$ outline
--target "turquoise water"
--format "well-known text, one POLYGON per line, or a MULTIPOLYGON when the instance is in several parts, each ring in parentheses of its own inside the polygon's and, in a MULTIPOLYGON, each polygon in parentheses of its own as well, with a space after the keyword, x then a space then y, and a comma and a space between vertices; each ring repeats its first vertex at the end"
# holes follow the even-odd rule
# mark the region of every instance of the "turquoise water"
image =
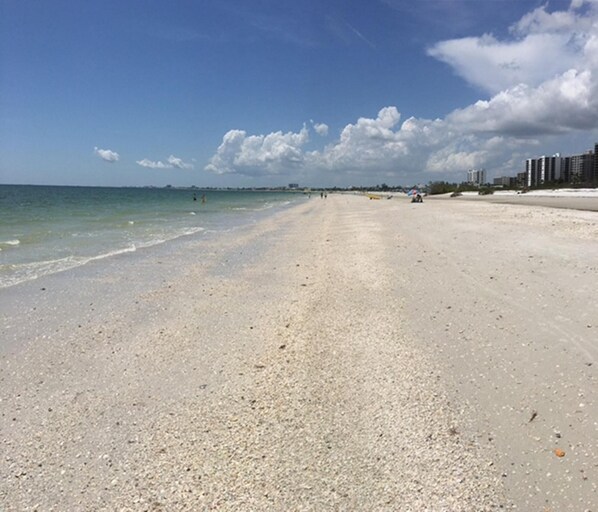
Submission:
POLYGON ((69 269, 92 261, 170 241, 182 237, 239 228, 268 213, 302 200, 302 195, 282 192, 220 191, 187 190, 167 188, 115 188, 0 185, 0 287, 6 287, 44 275, 69 269))

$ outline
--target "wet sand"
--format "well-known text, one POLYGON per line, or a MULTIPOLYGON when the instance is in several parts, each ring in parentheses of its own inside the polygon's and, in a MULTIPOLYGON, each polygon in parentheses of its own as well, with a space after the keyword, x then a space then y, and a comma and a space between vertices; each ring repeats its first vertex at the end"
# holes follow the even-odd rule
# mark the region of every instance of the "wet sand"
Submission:
POLYGON ((1 510, 500 510, 593 510, 597 507, 598 458, 596 294, 598 287, 598 222, 594 213, 474 202, 369 201, 361 196, 329 195, 326 200, 317 198, 261 222, 248 231, 145 251, 0 291, 3 306, 0 378, 1 510))

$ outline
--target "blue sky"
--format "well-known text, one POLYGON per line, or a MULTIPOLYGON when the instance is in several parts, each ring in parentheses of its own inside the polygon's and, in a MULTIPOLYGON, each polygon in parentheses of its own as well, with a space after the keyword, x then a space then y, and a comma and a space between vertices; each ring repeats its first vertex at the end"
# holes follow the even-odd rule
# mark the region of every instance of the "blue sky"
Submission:
POLYGON ((589 150, 598 139, 598 0, 549 1, 503 0, 295 0, 104 1, 100 2, 0 0, 0 183, 99 185, 262 186, 295 183, 314 186, 342 186, 383 183, 408 185, 433 180, 463 181, 468 168, 486 167, 490 177, 522 171, 524 158, 554 153, 571 154, 589 150))

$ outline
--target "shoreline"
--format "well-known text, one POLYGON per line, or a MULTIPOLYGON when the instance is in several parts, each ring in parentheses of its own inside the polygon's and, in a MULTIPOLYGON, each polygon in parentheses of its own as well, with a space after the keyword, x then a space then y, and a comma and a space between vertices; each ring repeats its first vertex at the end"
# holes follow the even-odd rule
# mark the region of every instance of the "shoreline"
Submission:
POLYGON ((245 232, 225 233, 210 240, 151 251, 144 257, 129 255, 78 272, 44 277, 33 283, 0 290, 10 305, 2 324, 3 339, 13 340, 0 351, 2 473, 11 476, 0 483, 0 501, 7 510, 86 509, 304 509, 495 510, 499 508, 577 510, 597 504, 595 423, 597 348, 592 342, 591 300, 598 284, 591 262, 598 261, 598 228, 593 216, 574 211, 515 208, 482 202, 408 204, 402 201, 371 201, 359 196, 332 194, 325 200, 314 198, 258 222, 245 232), (551 452, 558 446, 567 452, 561 460, 551 452))
POLYGON ((87 188, 85 193, 74 193, 67 187, 58 187, 42 201, 26 187, 17 187, 4 206, 6 233, 0 243, 0 289, 43 276, 87 265, 97 260, 108 259, 121 253, 142 251, 147 248, 171 243, 197 235, 206 238, 231 229, 241 229, 297 202, 301 202, 302 198, 284 193, 273 194, 238 192, 212 192, 209 202, 198 201, 178 190, 161 190, 151 191, 119 188, 107 194, 105 189, 87 188))

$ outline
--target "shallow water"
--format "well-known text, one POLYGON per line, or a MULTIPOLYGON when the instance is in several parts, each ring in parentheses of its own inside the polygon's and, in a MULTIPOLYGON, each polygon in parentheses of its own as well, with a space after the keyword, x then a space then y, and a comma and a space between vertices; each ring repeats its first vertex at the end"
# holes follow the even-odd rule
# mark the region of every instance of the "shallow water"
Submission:
POLYGON ((278 192, 246 191, 223 191, 164 188, 124 188, 0 185, 0 288, 85 264, 92 261, 167 242, 181 237, 242 227, 262 216, 304 199, 301 194, 278 192))

